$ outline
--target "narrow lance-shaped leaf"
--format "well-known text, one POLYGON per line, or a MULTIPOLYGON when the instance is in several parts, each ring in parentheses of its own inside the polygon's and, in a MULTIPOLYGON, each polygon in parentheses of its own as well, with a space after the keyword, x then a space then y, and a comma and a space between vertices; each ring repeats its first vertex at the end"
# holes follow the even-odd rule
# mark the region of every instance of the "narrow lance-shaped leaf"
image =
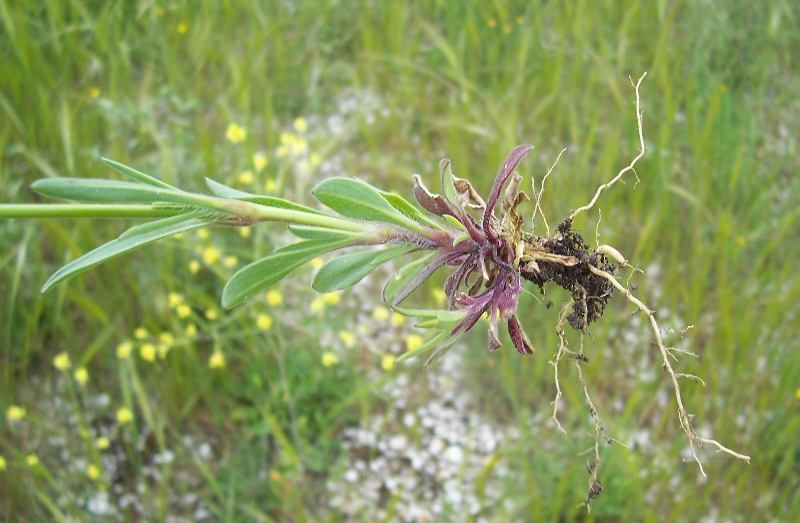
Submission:
POLYGON ((528 144, 523 144, 512 149, 504 161, 498 173, 486 202, 486 208, 484 212, 482 225, 484 231, 490 239, 496 239, 489 226, 490 218, 501 191, 505 183, 516 167, 521 161, 534 147, 528 144))
POLYGON ((206 183, 212 193, 219 197, 235 199, 254 203, 265 206, 294 210, 316 214, 324 214, 319 211, 310 207, 277 197, 254 194, 230 187, 207 177, 206 178, 206 183))
POLYGON ((423 213, 416 207, 403 197, 395 193, 381 191, 381 195, 396 209, 403 214, 420 223, 434 229, 443 229, 442 225, 431 219, 423 213))
POLYGON ((109 202, 169 202, 208 207, 212 197, 139 183, 114 180, 79 178, 56 178, 39 179, 30 185, 33 190, 45 196, 63 199, 104 203, 109 202))
POLYGON ((278 282, 294 270, 319 255, 352 244, 354 239, 349 238, 337 241, 321 240, 307 240, 285 246, 274 251, 267 256, 242 268, 232 276, 223 289, 222 304, 224 308, 231 308, 241 304, 255 294, 278 282))
POLYGON ((169 189, 178 190, 177 188, 167 183, 152 176, 132 168, 119 162, 106 158, 101 158, 102 161, 118 172, 124 175, 140 182, 155 186, 169 189))
POLYGON ((410 218, 400 212, 384 198, 380 191, 367 183, 357 179, 341 177, 332 177, 321 182, 311 191, 315 198, 328 207, 343 216, 364 220, 388 222, 400 225, 411 230, 419 230, 421 226, 410 218))
POLYGON ((93 250, 61 268, 52 275, 42 287, 41 292, 45 292, 54 285, 68 278, 115 257, 142 246, 178 233, 201 227, 211 222, 207 219, 191 214, 185 214, 154 221, 147 224, 147 228, 140 228, 136 234, 126 234, 93 250))
POLYGON ((360 281, 368 274, 383 263, 411 251, 415 247, 405 245, 382 250, 351 253, 334 258, 321 267, 317 273, 312 283, 312 288, 318 292, 325 293, 341 290, 351 287, 360 281))

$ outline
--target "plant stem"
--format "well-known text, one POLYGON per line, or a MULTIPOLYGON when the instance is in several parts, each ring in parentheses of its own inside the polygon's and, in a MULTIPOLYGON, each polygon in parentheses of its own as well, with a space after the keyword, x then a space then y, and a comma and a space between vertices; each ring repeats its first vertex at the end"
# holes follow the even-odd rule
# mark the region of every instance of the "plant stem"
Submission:
POLYGON ((179 208, 162 208, 149 205, 125 204, 0 204, 0 219, 27 218, 154 218, 172 216, 184 211, 179 208))

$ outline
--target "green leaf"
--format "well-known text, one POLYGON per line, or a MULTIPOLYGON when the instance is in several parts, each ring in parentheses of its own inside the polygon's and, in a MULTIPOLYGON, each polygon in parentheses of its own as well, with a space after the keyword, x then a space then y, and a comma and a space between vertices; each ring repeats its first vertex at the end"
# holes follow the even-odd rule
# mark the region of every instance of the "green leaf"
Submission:
POLYGON ((428 340, 421 346, 411 351, 406 352, 397 358, 395 362, 402 362, 434 349, 441 340, 445 339, 449 334, 445 332, 440 332, 428 340))
POLYGON ((312 283, 312 288, 318 292, 325 293, 341 290, 351 287, 360 281, 381 264, 391 259, 407 253, 414 247, 400 246, 378 251, 363 251, 339 256, 328 262, 318 271, 312 283))
POLYGON ((324 240, 308 240, 299 242, 282 247, 274 251, 267 256, 246 266, 234 274, 226 284, 223 290, 222 299, 222 306, 227 309, 240 305, 250 297, 264 289, 276 283, 297 268, 319 255, 352 244, 353 240, 349 238, 336 241, 324 240))
POLYGON ((293 210, 316 214, 324 214, 319 211, 310 207, 292 202, 281 198, 250 193, 230 187, 206 177, 206 183, 213 194, 220 197, 241 200, 266 206, 293 210))
POLYGON ((201 195, 139 183, 113 180, 78 178, 61 178, 57 177, 38 180, 30 186, 33 190, 45 196, 71 200, 97 202, 170 202, 209 207, 209 198, 201 195))
POLYGON ((425 215, 422 211, 398 194, 384 191, 381 191, 381 195, 386 199, 389 204, 401 213, 418 222, 434 229, 443 229, 442 225, 425 215))
POLYGON ((316 199, 331 209, 343 216, 364 220, 379 221, 397 224, 411 230, 419 230, 419 225, 408 217, 400 212, 384 198, 379 190, 367 183, 353 178, 333 177, 320 182, 312 191, 316 199))
POLYGON ((148 223, 146 228, 139 226, 138 232, 125 234, 91 251, 56 271, 42 287, 41 292, 45 292, 54 285, 68 278, 110 259, 142 246, 178 233, 201 227, 208 224, 210 220, 191 214, 185 214, 158 220, 148 223))
POLYGON ((462 332, 459 334, 448 338, 445 343, 437 347, 435 351, 429 358, 426 362, 424 366, 426 368, 435 363, 439 361, 456 343, 462 339, 466 332, 462 332))
POLYGON ((460 201, 455 185, 454 176, 452 172, 451 163, 449 159, 443 159, 440 163, 441 179, 442 193, 446 200, 454 207, 463 211, 461 208, 460 201))
POLYGON ((412 279, 430 260, 436 253, 431 252, 408 264, 402 268, 385 283, 383 290, 383 298, 386 303, 395 303, 395 297, 398 291, 402 289, 408 281, 412 279))
POLYGON ((152 176, 132 168, 116 161, 103 157, 101 160, 115 170, 120 173, 135 180, 151 185, 169 189, 178 190, 177 188, 152 176))
POLYGON ((353 232, 345 231, 323 227, 299 225, 291 224, 293 225, 288 225, 288 229, 296 236, 303 239, 314 240, 335 240, 349 238, 355 238, 357 234, 353 232))

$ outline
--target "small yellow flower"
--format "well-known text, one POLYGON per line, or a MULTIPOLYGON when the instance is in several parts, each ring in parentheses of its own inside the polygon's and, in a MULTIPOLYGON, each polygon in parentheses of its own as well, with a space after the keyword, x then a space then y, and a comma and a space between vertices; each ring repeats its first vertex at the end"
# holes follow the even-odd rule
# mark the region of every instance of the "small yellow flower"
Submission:
POLYGON ((406 347, 409 352, 415 350, 423 345, 424 341, 422 337, 416 334, 410 334, 406 339, 406 347))
POLYGON ((283 479, 282 475, 278 470, 272 469, 270 472, 270 477, 271 481, 275 482, 279 482, 283 479))
POLYGON ((110 444, 110 442, 108 438, 103 436, 96 438, 95 442, 95 447, 100 450, 104 450, 109 448, 110 444))
POLYGON ((156 360, 157 354, 157 349, 155 345, 151 343, 144 343, 139 350, 140 357, 144 360, 148 362, 152 362, 156 360))
POLYGON ((238 181, 243 184, 252 184, 255 179, 253 172, 249 170, 244 170, 246 171, 241 172, 238 177, 238 181))
POLYGON ((321 361, 323 366, 330 367, 339 363, 339 357, 334 353, 329 351, 325 351, 322 355, 321 361))
POLYGON ((275 307, 281 305, 283 301, 282 294, 277 290, 269 290, 266 295, 266 300, 269 306, 275 307))
POLYGON ((144 327, 140 327, 136 329, 135 328, 134 335, 135 338, 140 340, 149 337, 149 333, 144 327))
POLYGON ((202 252, 202 258, 204 262, 208 265, 212 265, 217 262, 220 258, 220 251, 216 247, 212 246, 207 246, 202 252))
POLYGON ((493 28, 497 27, 497 21, 495 18, 491 18, 487 21, 487 25, 491 28, 493 28))
POLYGON ((355 337, 353 333, 347 330, 341 330, 339 333, 339 337, 342 342, 347 348, 351 348, 355 343, 355 337))
POLYGON ((174 292, 170 292, 168 295, 168 302, 169 306, 174 308, 183 303, 184 299, 183 295, 179 293, 174 292))
POLYGON ((210 235, 209 229, 205 228, 201 228, 199 229, 198 229, 196 234, 199 239, 204 241, 209 239, 210 235))
POLYGON ((26 457, 26 464, 30 467, 35 467, 40 464, 38 456, 34 454, 28 454, 26 457))
POLYGON ((299 138, 292 142, 289 146, 292 153, 296 155, 300 155, 308 150, 308 142, 301 138, 299 138))
POLYGON ((184 319, 190 316, 192 311, 190 306, 187 304, 179 304, 176 309, 176 314, 180 319, 184 319))
POLYGON ((278 158, 282 158, 288 155, 288 146, 284 144, 276 148, 276 155, 278 158))
POLYGON ((401 326, 405 324, 406 320, 405 316, 402 315, 396 312, 393 312, 391 316, 391 325, 395 327, 397 327, 401 326))
POLYGON ((26 415, 26 409, 22 407, 16 405, 12 405, 7 408, 6 415, 7 420, 12 421, 18 421, 23 419, 26 415))
POLYGON ((230 255, 232 256, 226 256, 223 260, 223 266, 229 268, 235 267, 238 263, 238 258, 235 256, 230 255))
POLYGON ((74 378, 77 383, 82 386, 86 385, 89 379, 89 373, 85 367, 78 367, 74 372, 74 378))
POLYGON ((245 128, 235 123, 231 123, 227 128, 226 133, 226 137, 230 142, 234 144, 239 143, 245 140, 247 136, 247 132, 245 128))
POLYGON ((272 328, 273 322, 273 317, 266 313, 262 313, 257 316, 256 323, 258 329, 266 331, 272 328))
POLYGON ((226 361, 224 356, 220 351, 215 351, 209 359, 208 364, 209 368, 214 369, 220 369, 226 367, 226 361))
POLYGON ((189 264, 189 270, 191 274, 195 274, 199 272, 201 268, 199 261, 195 260, 191 260, 189 264))
POLYGON ((268 178, 265 182, 265 188, 266 192, 273 192, 277 189, 277 184, 275 180, 271 178, 268 178))
POLYGON ((736 242, 739 247, 744 247, 746 244, 746 238, 743 236, 739 235, 736 239, 736 242))
POLYGON ((62 352, 53 357, 53 364, 57 370, 62 371, 66 371, 71 368, 71 361, 68 353, 62 352))
POLYGON ((251 235, 251 227, 242 227, 239 229, 239 233, 242 238, 249 238, 251 235))
POLYGON ((323 299, 319 297, 313 299, 310 306, 310 310, 313 312, 317 313, 323 311, 325 307, 325 303, 323 299))
POLYGON ((796 391, 796 398, 799 402, 800 400, 800 389, 799 387, 796 391))
POLYGON ((7 464, 5 459, 1 454, 0 457, 0 471, 5 471, 7 467, 7 464))
POLYGON ((129 341, 126 341, 119 344, 116 349, 116 354, 117 358, 121 359, 125 359, 129 358, 133 348, 133 344, 129 341))
POLYGON ((158 337, 159 341, 168 346, 173 344, 174 342, 174 337, 172 333, 170 332, 165 332, 167 331, 160 333, 158 337))
POLYGON ((100 476, 100 472, 99 468, 95 465, 91 464, 87 466, 86 473, 87 477, 91 480, 95 480, 100 476))
POLYGON ((518 25, 522 25, 525 23, 525 19, 522 15, 516 17, 516 21, 518 25))
POLYGON ((205 316, 208 320, 213 321, 219 318, 219 313, 218 309, 214 308, 210 308, 205 311, 205 316))
POLYGON ((253 155, 252 160, 254 168, 257 173, 261 171, 268 163, 268 158, 263 152, 258 152, 253 155))
POLYGON ((90 98, 97 98, 101 95, 101 91, 98 87, 94 86, 89 89, 88 94, 90 98))
POLYGON ((176 27, 177 32, 180 34, 185 34, 187 33, 189 28, 188 23, 184 22, 180 22, 176 27))
POLYGON ((390 355, 383 355, 381 359, 381 365, 383 369, 387 372, 393 370, 395 364, 395 360, 394 356, 390 355))
POLYGON ((373 311, 372 318, 377 321, 385 321, 389 318, 390 314, 388 308, 384 306, 377 306, 373 311))
POLYGON ((133 420, 133 413, 128 407, 122 407, 117 410, 116 414, 117 424, 123 425, 129 423, 133 420))
POLYGON ((324 263, 324 261, 322 257, 314 257, 310 262, 311 267, 314 269, 319 269, 324 263))
POLYGON ((445 293, 442 289, 436 288, 435 288, 432 293, 434 301, 439 305, 441 305, 445 303, 447 297, 445 293))
POLYGON ((279 137, 281 145, 287 145, 287 146, 293 143, 298 139, 293 133, 287 132, 282 132, 279 137))
POLYGON ((197 329, 195 325, 190 323, 186 327, 185 331, 185 335, 190 338, 196 337, 197 333, 197 329))
POLYGON ((311 153, 309 157, 309 163, 311 167, 315 167, 319 166, 322 162, 322 160, 321 156, 317 153, 311 153))
POLYGON ((161 359, 165 359, 169 352, 171 347, 169 345, 163 344, 159 344, 157 347, 158 357, 161 359))
POLYGON ((327 293, 323 295, 323 299, 326 304, 331 305, 336 305, 340 303, 341 299, 341 297, 339 293, 327 293))
POLYGON ((299 133, 305 133, 308 128, 308 123, 303 117, 299 117, 294 120, 293 125, 294 129, 299 133))
POLYGON ((369 327, 366 323, 362 323, 357 326, 357 332, 363 336, 369 333, 369 327))

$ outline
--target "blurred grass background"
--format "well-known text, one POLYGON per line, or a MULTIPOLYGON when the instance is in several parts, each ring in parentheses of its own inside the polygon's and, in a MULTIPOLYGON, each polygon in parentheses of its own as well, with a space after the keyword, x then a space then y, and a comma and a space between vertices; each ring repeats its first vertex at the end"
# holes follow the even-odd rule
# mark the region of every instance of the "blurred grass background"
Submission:
MULTIPOLYGON (((41 297, 37 290, 54 268, 121 232, 121 224, 82 221, 0 222, 0 406, 7 415, 0 426, 0 519, 6 521, 183 520, 269 521, 410 519, 402 503, 418 497, 419 520, 551 521, 792 521, 800 511, 800 335, 798 125, 800 118, 800 8, 792 1, 516 2, 121 2, 0 0, 0 195, 7 202, 35 201, 27 185, 41 176, 109 176, 97 158, 108 156, 182 186, 200 189, 203 175, 309 202, 308 188, 325 175, 344 172, 408 195, 414 171, 432 181, 439 158, 450 157, 457 172, 485 191, 507 150, 528 141, 538 148, 520 171, 539 180, 562 147, 568 147, 543 197, 551 225, 583 202, 636 154, 633 91, 627 79, 649 71, 642 89, 647 155, 637 169, 639 178, 602 195, 601 236, 646 270, 636 289, 669 328, 695 324, 684 343, 701 358, 681 360, 678 368, 704 377, 707 387, 685 383, 686 400, 702 431, 753 457, 751 465, 706 452, 707 480, 685 458, 686 443, 646 331, 619 297, 590 334, 586 375, 608 432, 634 447, 604 447, 603 492, 588 514, 583 507, 590 426, 573 371, 563 370, 565 437, 550 422, 556 306, 548 310, 531 298, 524 304, 525 323, 539 352, 526 360, 507 348, 488 356, 480 333, 447 357, 460 365, 455 394, 475 398, 467 413, 519 436, 500 443, 474 487, 481 508, 465 513, 453 502, 434 507, 414 489, 401 499, 390 492, 353 512, 329 502, 345 486, 350 456, 341 432, 383 414, 398 394, 419 404, 442 397, 417 365, 391 368, 364 333, 379 328, 398 351, 414 331, 377 309, 379 281, 350 294, 315 301, 306 270, 265 299, 229 314, 215 309, 225 276, 282 240, 278 229, 267 226, 244 239, 233 230, 187 237, 116 260, 41 297), (499 465, 508 478, 495 498, 478 492, 499 465), (51 362, 61 351, 69 354, 72 368, 62 373, 51 362), (239 144, 224 139, 232 122, 247 132, 239 144), (134 355, 119 359, 116 347, 130 341, 134 355), (134 420, 121 424, 117 409, 130 409, 134 420), (148 362, 147 343, 163 355, 148 362), (87 368, 86 384, 72 371, 87 368)), ((576 224, 591 239, 597 218, 594 212, 576 224)))

